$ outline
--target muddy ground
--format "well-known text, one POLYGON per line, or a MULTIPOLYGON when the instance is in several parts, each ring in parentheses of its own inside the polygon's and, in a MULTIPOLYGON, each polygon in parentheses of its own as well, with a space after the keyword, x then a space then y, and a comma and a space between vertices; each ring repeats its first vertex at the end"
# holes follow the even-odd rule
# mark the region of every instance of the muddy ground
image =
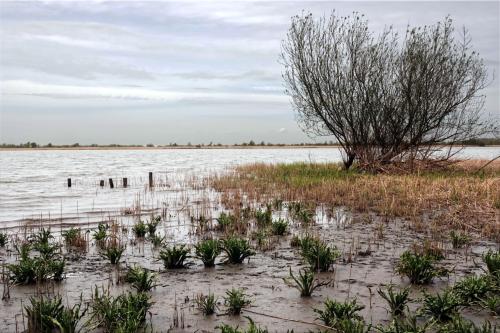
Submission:
MULTIPOLYGON (((10 286, 10 299, 0 302, 0 332, 21 332, 26 324, 21 314, 22 306, 39 290, 61 295, 68 304, 74 304, 83 294, 83 300, 89 300, 93 286, 108 287, 113 295, 132 289, 128 284, 119 282, 118 275, 123 274, 128 266, 136 264, 158 272, 158 286, 151 292, 153 304, 147 325, 152 325, 154 332, 214 332, 216 326, 225 323, 244 327, 248 324, 244 316, 248 316, 271 332, 285 332, 293 329, 296 333, 319 329, 314 325, 286 320, 290 319, 320 324, 312 308, 322 308, 323 301, 328 297, 340 300, 354 297, 365 306, 362 315, 368 323, 379 324, 387 323, 390 319, 385 302, 377 293, 378 286, 393 283, 402 287, 409 285, 408 280, 395 275, 394 268, 400 254, 414 243, 429 236, 417 233, 411 230, 408 223, 400 220, 387 220, 374 216, 352 214, 341 209, 326 214, 319 208, 315 223, 305 228, 294 224, 287 236, 273 236, 269 250, 257 250, 257 254, 240 265, 223 264, 223 254, 215 268, 207 269, 196 258, 190 258, 188 269, 166 270, 158 258, 158 252, 149 241, 136 241, 130 230, 121 236, 127 243, 127 250, 118 269, 110 264, 99 255, 93 239, 87 253, 80 256, 67 252, 66 280, 39 286, 10 286), (318 274, 319 279, 333 281, 330 285, 316 290, 311 298, 300 298, 298 290, 289 286, 282 280, 289 276, 289 267, 295 272, 305 267, 296 248, 290 246, 292 234, 312 233, 337 246, 344 253, 330 272, 318 274), (253 301, 251 306, 240 316, 226 315, 222 297, 227 289, 232 287, 243 288, 253 301), (196 309, 194 300, 197 294, 215 293, 220 303, 217 315, 205 317, 196 309)), ((446 252, 445 266, 454 270, 449 278, 435 279, 434 283, 426 287, 413 286, 410 309, 415 310, 423 290, 434 292, 451 285, 465 275, 476 272, 480 274, 482 267, 481 254, 489 248, 495 248, 496 244, 485 241, 475 240, 469 248, 454 250, 448 242, 440 243, 446 252)), ((196 231, 187 218, 180 213, 167 215, 159 228, 171 243, 195 243, 198 238, 207 236, 196 231)), ((496 322, 495 318, 480 310, 462 312, 463 316, 478 323, 488 320, 496 322)), ((13 263, 16 258, 10 244, 9 250, 1 249, 2 260, 13 263)), ((118 223, 130 226, 136 218, 130 216, 119 218, 118 223)), ((274 214, 287 217, 286 210, 274 214)), ((217 236, 217 232, 207 232, 217 236)))

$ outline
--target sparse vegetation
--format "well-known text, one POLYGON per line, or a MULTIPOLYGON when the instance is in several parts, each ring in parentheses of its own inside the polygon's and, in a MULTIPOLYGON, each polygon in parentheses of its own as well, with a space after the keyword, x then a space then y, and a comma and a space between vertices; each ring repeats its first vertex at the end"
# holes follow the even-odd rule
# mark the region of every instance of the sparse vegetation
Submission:
POLYGON ((329 246, 319 239, 312 237, 307 236, 301 240, 301 254, 304 260, 309 264, 311 269, 315 271, 320 271, 324 272, 329 270, 332 264, 340 257, 340 253, 335 246, 329 246))
POLYGON ((122 255, 125 250, 125 247, 119 244, 115 243, 110 243, 102 250, 101 251, 101 255, 107 259, 108 259, 111 264, 113 265, 117 265, 120 261, 122 255))
POLYGON ((2 248, 6 246, 8 242, 8 237, 7 233, 1 232, 0 233, 0 247, 2 247, 2 248))
POLYGON ((283 236, 286 232, 288 227, 288 222, 285 220, 280 218, 280 219, 277 220, 272 222, 271 227, 273 235, 283 236))
POLYGON ((450 237, 453 248, 456 249, 462 248, 470 243, 472 239, 471 238, 468 234, 458 231, 457 232, 453 230, 450 233, 450 237))

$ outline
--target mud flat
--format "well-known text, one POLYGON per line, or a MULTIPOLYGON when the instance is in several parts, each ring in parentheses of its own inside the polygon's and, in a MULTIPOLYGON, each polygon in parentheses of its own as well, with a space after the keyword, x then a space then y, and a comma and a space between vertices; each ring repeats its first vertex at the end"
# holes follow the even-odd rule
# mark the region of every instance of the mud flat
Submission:
POLYGON ((406 318, 418 314, 417 325, 429 325, 429 333, 445 329, 453 333, 453 320, 437 319, 425 309, 425 297, 450 290, 459 294, 456 285, 468 277, 477 276, 488 286, 477 292, 478 298, 467 301, 462 299, 451 314, 458 322, 458 316, 480 327, 485 323, 498 324, 498 304, 490 308, 485 304, 499 297, 498 275, 484 264, 485 252, 495 256, 499 250, 500 165, 494 164, 478 171, 475 164, 448 171, 406 175, 370 175, 337 170, 337 164, 258 165, 241 167, 214 177, 191 179, 176 196, 164 192, 166 188, 156 188, 157 207, 143 212, 139 207, 123 207, 122 213, 102 219, 100 223, 106 237, 99 241, 97 223, 70 226, 80 228, 76 239, 67 242, 70 225, 51 223, 51 236, 43 240, 44 223, 33 221, 28 225, 6 231, 7 243, 0 251, 3 264, 3 285, 5 298, 0 304, 0 332, 21 332, 28 328, 28 317, 22 307, 30 307, 30 297, 49 299, 59 294, 65 307, 80 303, 88 310, 79 322, 78 327, 98 332, 107 330, 93 315, 96 287, 115 296, 135 290, 125 277, 131 267, 142 267, 154 274, 156 286, 146 293, 152 303, 139 330, 149 332, 218 332, 224 323, 244 330, 249 324, 247 317, 270 332, 304 332, 339 328, 338 323, 322 321, 315 309, 324 310, 324 300, 353 301, 363 306, 351 320, 375 331, 375 325, 389 330, 396 322, 387 303, 378 292, 393 284, 396 290, 409 289, 406 318), (324 272, 315 272, 315 278, 326 284, 313 291, 312 297, 301 297, 290 277, 290 269, 296 275, 310 268, 304 239, 316 239, 336 254, 324 272), (224 250, 215 260, 215 267, 206 268, 195 254, 195 245, 203 239, 227 239, 233 237, 247 240, 255 253, 238 264, 227 263, 224 250), (12 267, 22 262, 21 244, 30 244, 30 258, 41 258, 44 250, 40 243, 55 247, 49 261, 65 260, 62 281, 54 281, 55 273, 49 273, 26 284, 16 280, 12 267), (406 274, 398 274, 402 254, 407 251, 419 257, 434 256, 433 264, 445 273, 426 284, 411 284, 406 274), (160 254, 168 248, 185 244, 190 253, 182 268, 166 268, 160 254), (251 302, 239 315, 231 315, 225 302, 226 290, 240 288, 251 302), (214 315, 204 316, 196 301, 200 295, 214 294, 217 301, 214 315), (106 250, 117 246, 125 248, 118 265, 113 265, 103 254, 106 250), (141 238, 141 219, 146 227, 157 220, 156 230, 141 238), (281 236, 273 224, 286 221, 286 230, 281 236))

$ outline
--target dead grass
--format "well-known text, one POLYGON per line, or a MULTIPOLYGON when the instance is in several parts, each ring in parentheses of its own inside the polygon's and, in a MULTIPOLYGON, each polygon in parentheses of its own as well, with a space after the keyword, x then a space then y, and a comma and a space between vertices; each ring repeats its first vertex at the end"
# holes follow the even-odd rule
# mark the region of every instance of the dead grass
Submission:
POLYGON ((339 164, 332 163, 318 164, 304 163, 282 164, 254 164, 237 167, 234 171, 211 179, 211 185, 217 190, 223 192, 222 201, 227 208, 234 209, 241 206, 243 198, 249 202, 269 203, 276 199, 324 204, 332 207, 343 206, 357 212, 374 212, 383 216, 404 218, 410 221, 418 221, 419 227, 430 228, 436 233, 451 228, 465 230, 493 238, 500 238, 500 161, 496 161, 477 171, 489 161, 462 161, 442 170, 420 172, 409 174, 369 174, 356 171, 344 171, 339 164))

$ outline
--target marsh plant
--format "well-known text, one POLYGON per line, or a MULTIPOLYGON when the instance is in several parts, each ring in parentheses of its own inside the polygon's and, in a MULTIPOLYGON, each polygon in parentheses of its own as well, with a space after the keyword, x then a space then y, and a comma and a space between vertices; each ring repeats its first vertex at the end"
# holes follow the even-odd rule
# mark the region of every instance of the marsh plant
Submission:
POLYGON ((489 250, 481 256, 483 260, 486 265, 487 269, 490 274, 495 275, 500 274, 500 250, 496 251, 489 250))
POLYGON ((119 263, 123 253, 125 250, 125 246, 120 245, 120 244, 113 242, 109 244, 100 252, 103 257, 109 260, 112 265, 116 265, 119 263))
POLYGON ((246 239, 235 236, 231 236, 221 241, 221 249, 225 252, 226 256, 227 262, 234 264, 240 264, 248 257, 255 255, 255 252, 251 248, 249 243, 246 239))
POLYGON ((380 296, 388 303, 390 312, 394 316, 402 316, 407 306, 409 299, 410 287, 397 291, 394 289, 394 285, 391 284, 384 289, 380 288, 377 291, 380 296))
POLYGON ((450 233, 450 238, 452 245, 453 248, 456 249, 462 248, 470 243, 472 239, 469 235, 463 232, 455 232, 453 229, 450 233))
POLYGON ((160 258, 163 262, 165 268, 169 269, 173 269, 184 268, 185 266, 184 262, 188 257, 190 250, 183 244, 178 246, 174 245, 170 247, 166 247, 160 251, 160 258))
POLYGON ((424 293, 423 305, 421 309, 421 313, 428 315, 438 322, 446 322, 452 320, 454 316, 458 313, 458 310, 461 304, 460 298, 450 289, 446 289, 441 293, 437 293, 433 295, 428 294, 424 293))
POLYGON ((72 307, 65 307, 62 303, 62 299, 59 295, 51 299, 43 297, 38 298, 32 297, 30 299, 30 304, 24 307, 28 327, 26 332, 31 333, 51 333, 55 332, 66 333, 73 333, 78 332, 79 322, 86 312, 86 308, 82 309, 82 301, 76 304, 72 307))
POLYGON ((159 215, 155 217, 151 217, 150 221, 146 224, 147 230, 148 233, 150 237, 154 235, 155 235, 156 231, 158 226, 161 221, 161 215, 160 217, 159 215))
POLYGON ((87 242, 84 236, 83 236, 80 228, 76 228, 72 227, 71 228, 62 232, 62 235, 66 246, 74 248, 79 248, 80 250, 86 248, 87 244, 87 242))
POLYGON ((214 294, 209 292, 208 295, 206 295, 200 294, 196 296, 195 301, 197 308, 206 316, 208 316, 214 314, 216 310, 217 306, 217 299, 214 294))
POLYGON ((340 323, 344 320, 357 320, 361 321, 363 318, 357 313, 365 307, 358 304, 356 298, 351 301, 340 302, 327 298, 324 302, 324 309, 312 309, 319 315, 318 317, 325 325, 334 328, 338 328, 340 323))
POLYGON ((476 326, 473 322, 466 320, 458 315, 453 317, 451 321, 445 325, 442 325, 440 329, 439 328, 439 333, 496 333, 496 326, 492 327, 491 323, 489 321, 485 321, 480 327, 476 326))
POLYGON ((154 234, 149 236, 149 239, 155 248, 162 247, 165 242, 166 238, 165 236, 161 236, 154 234))
POLYGON ((494 290, 494 286, 492 284, 490 279, 486 275, 481 276, 471 275, 460 281, 453 286, 453 290, 460 300, 463 305, 469 305, 474 304, 486 297, 489 292, 494 290))
POLYGON ((97 231, 96 229, 93 233, 93 237, 95 241, 96 241, 98 245, 103 245, 107 237, 107 229, 109 228, 107 224, 101 223, 99 223, 98 226, 97 231))
POLYGON ((226 295, 224 298, 224 302, 227 307, 227 313, 233 315, 238 315, 242 312, 240 311, 252 303, 242 289, 237 289, 233 288, 226 291, 226 295))
POLYGON ((299 270, 298 276, 293 275, 291 268, 290 269, 289 274, 291 279, 284 279, 285 283, 299 290, 301 297, 310 297, 315 289, 320 288, 318 287, 329 285, 330 281, 320 281, 315 278, 315 273, 312 271, 307 269, 303 270, 299 270))
MULTIPOLYGON (((249 317, 245 317, 247 318, 249 322, 249 326, 244 330, 239 328, 239 326, 234 327, 226 324, 220 324, 222 325, 216 327, 216 329, 218 329, 223 333, 268 333, 269 331, 265 328, 261 328, 260 326, 256 325, 254 321, 249 317)), ((290 332, 293 333, 293 330, 290 332)))
POLYGON ((495 316, 500 316, 500 295, 497 293, 491 293, 479 301, 479 305, 495 316))
POLYGON ((404 316, 399 316, 394 318, 388 326, 379 325, 376 330, 381 333, 425 333, 429 332, 430 333, 429 329, 433 326, 434 322, 432 321, 428 321, 421 324, 420 323, 416 316, 407 314, 404 316))
POLYGON ((325 272, 329 270, 330 268, 341 255, 335 246, 330 246, 325 243, 319 239, 308 236, 307 236, 300 241, 301 250, 301 254, 303 258, 309 265, 312 270, 325 272))
POLYGON ((64 276, 65 260, 54 254, 54 255, 41 254, 37 256, 32 254, 31 251, 34 246, 27 242, 14 246, 19 256, 19 261, 16 263, 7 265, 7 268, 10 272, 10 279, 16 284, 30 284, 38 282, 42 282, 51 279, 58 281, 62 280, 64 276))
POLYGON ((133 226, 133 230, 135 237, 139 238, 143 238, 145 237, 148 230, 148 228, 146 224, 141 220, 140 220, 133 226))
POLYGON ((216 220, 218 223, 218 229, 224 231, 228 230, 231 226, 234 226, 237 220, 236 216, 228 213, 222 212, 216 220))
POLYGON ((445 276, 448 272, 443 269, 435 267, 435 260, 432 256, 418 254, 411 251, 405 251, 401 256, 396 268, 397 273, 403 276, 407 276, 412 284, 427 284, 431 283, 434 277, 445 276))
POLYGON ((285 220, 280 218, 280 219, 273 221, 271 225, 271 228, 273 235, 283 236, 287 231, 287 230, 289 223, 285 220))
POLYGON ((270 206, 267 206, 265 210, 260 210, 260 209, 255 211, 255 216, 257 223, 258 227, 264 227, 269 226, 272 222, 272 210, 270 206))
POLYGON ((152 290, 152 289, 156 287, 156 275, 150 271, 144 268, 136 266, 129 268, 129 269, 125 277, 125 281, 131 284, 133 288, 137 290, 137 292, 148 292, 152 290))
POLYGON ((90 315, 89 324, 95 327, 100 327, 106 332, 135 333, 143 326, 148 312, 153 303, 152 303, 148 294, 143 292, 135 293, 128 292, 115 297, 111 296, 107 291, 100 292, 96 286, 90 305, 90 315))
POLYGON ((195 246, 195 256, 202 261, 205 267, 211 267, 215 266, 215 260, 220 254, 222 250, 221 248, 220 241, 216 239, 206 239, 208 240, 203 240, 199 242, 195 246))
POLYGON ((2 247, 2 248, 6 246, 8 242, 8 234, 3 232, 0 232, 0 247, 2 247))

